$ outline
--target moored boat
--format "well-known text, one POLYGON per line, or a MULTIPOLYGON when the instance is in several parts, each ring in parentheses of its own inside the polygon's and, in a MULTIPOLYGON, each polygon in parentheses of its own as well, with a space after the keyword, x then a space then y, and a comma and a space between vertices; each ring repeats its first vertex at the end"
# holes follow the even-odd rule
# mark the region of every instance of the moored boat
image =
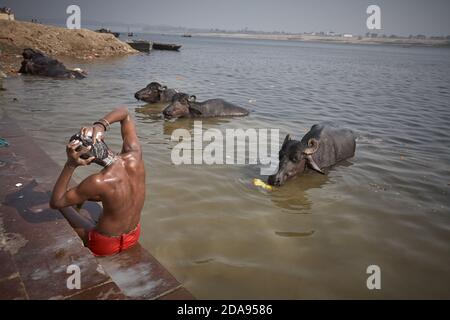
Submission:
POLYGON ((165 50, 178 51, 181 47, 181 45, 173 44, 160 43, 154 42, 153 45, 153 49, 158 50, 165 50))
POLYGON ((127 41, 127 44, 131 46, 134 49, 143 52, 150 52, 152 49, 152 42, 143 40, 135 40, 131 41, 127 41))
POLYGON ((113 34, 117 39, 120 35, 120 33, 118 32, 113 32, 109 29, 103 28, 101 28, 97 30, 94 30, 99 33, 106 33, 113 34))

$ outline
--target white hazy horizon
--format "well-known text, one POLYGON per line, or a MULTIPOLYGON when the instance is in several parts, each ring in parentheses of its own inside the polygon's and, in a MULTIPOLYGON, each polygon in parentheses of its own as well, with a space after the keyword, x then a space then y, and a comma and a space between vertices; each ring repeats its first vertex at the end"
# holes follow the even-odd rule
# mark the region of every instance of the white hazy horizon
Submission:
POLYGON ((73 3, 81 7, 81 21, 95 21, 108 24, 139 24, 151 26, 165 26, 182 27, 195 29, 248 30, 271 32, 301 33, 306 32, 328 32, 360 34, 371 32, 366 26, 366 8, 372 4, 380 6, 382 29, 375 31, 380 34, 413 35, 421 34, 428 35, 450 35, 450 20, 448 16, 450 9, 450 1, 444 0, 313 0, 229 0, 225 1, 213 0, 132 0, 126 1, 108 0, 41 0, 37 1, 23 0, 0 0, 0 7, 4 6, 11 7, 18 19, 30 19, 64 21, 67 17, 66 8, 73 3))

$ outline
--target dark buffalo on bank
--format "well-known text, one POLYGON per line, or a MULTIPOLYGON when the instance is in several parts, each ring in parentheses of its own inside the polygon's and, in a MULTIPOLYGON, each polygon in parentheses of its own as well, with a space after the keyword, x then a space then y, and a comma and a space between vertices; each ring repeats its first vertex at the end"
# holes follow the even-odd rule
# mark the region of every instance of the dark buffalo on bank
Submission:
POLYGON ((65 67, 64 64, 57 60, 52 58, 37 50, 28 48, 23 50, 22 57, 23 55, 23 59, 19 73, 33 75, 56 78, 57 79, 80 79, 85 78, 84 72, 80 69, 74 69, 72 70, 65 67))
POLYGON ((293 140, 288 133, 279 152, 279 166, 276 174, 269 176, 268 183, 275 186, 281 186, 288 180, 302 173, 308 168, 323 174, 322 169, 332 166, 339 162, 347 159, 353 157, 355 153, 356 143, 355 136, 352 130, 338 127, 332 124, 324 123, 326 124, 316 124, 312 126, 309 132, 305 134, 301 141, 293 140))
POLYGON ((135 93, 135 99, 143 101, 149 103, 162 103, 171 102, 172 98, 177 92, 177 90, 167 88, 167 86, 164 86, 157 82, 152 82, 145 87, 146 88, 141 89, 135 93))
POLYGON ((189 96, 188 94, 182 93, 178 93, 173 96, 171 103, 163 111, 163 115, 166 119, 181 118, 200 118, 213 117, 236 116, 245 116, 249 114, 249 111, 243 108, 228 102, 222 99, 211 99, 201 102, 197 102, 194 95, 189 96))

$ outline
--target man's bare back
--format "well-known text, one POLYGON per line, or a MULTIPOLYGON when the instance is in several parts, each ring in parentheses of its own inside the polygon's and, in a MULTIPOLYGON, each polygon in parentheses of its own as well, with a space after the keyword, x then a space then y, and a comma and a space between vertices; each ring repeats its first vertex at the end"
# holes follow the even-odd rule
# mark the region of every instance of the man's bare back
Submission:
POLYGON ((98 197, 92 200, 101 201, 103 206, 103 212, 96 226, 96 230, 103 234, 113 236, 129 232, 136 227, 140 219, 140 214, 144 203, 145 195, 145 170, 143 160, 137 157, 134 154, 127 153, 118 155, 118 159, 111 165, 95 175, 98 182, 97 187, 100 191, 98 197))
POLYGON ((76 137, 67 146, 67 152, 68 160, 55 185, 50 203, 51 208, 60 209, 88 247, 91 241, 98 241, 92 238, 105 236, 103 240, 107 241, 109 236, 114 241, 136 229, 139 224, 140 216, 145 201, 145 169, 140 146, 133 121, 130 117, 126 108, 118 108, 110 113, 90 127, 84 127, 76 137), (114 122, 120 122, 123 142, 121 154, 114 155, 103 142, 104 133, 114 122), (88 221, 77 213, 71 206, 81 204, 87 200, 102 202, 103 211, 97 224, 92 221, 88 221), (76 167, 90 164, 92 161, 105 167, 101 171, 86 178, 77 186, 68 190, 68 184, 76 167), (100 141, 104 147, 102 159, 91 155, 96 153, 90 149, 97 147, 100 141), (84 137, 91 139, 93 143, 86 147, 84 137))

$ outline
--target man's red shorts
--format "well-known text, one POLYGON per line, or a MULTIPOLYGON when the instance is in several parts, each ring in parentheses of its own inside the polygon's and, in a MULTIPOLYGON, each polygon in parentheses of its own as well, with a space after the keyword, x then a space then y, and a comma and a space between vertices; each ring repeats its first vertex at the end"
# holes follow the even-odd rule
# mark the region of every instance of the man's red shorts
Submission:
POLYGON ((91 230, 88 235, 88 247, 92 252, 96 256, 107 256, 116 254, 133 246, 138 242, 140 234, 140 224, 138 224, 136 228, 130 232, 126 234, 119 236, 106 236, 101 234, 95 230, 91 230))

